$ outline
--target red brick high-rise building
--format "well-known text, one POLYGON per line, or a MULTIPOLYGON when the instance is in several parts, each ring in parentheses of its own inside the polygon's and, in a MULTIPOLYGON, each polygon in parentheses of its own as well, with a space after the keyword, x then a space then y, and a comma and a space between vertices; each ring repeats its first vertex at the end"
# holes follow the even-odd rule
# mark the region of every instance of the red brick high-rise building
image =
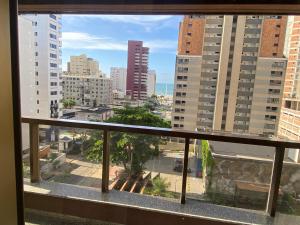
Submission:
POLYGON ((133 99, 139 100, 143 100, 147 98, 147 86, 148 66, 148 62, 149 48, 145 47, 143 47, 143 42, 141 41, 135 41, 129 40, 128 43, 128 50, 127 73, 127 77, 126 94, 130 96, 133 99))

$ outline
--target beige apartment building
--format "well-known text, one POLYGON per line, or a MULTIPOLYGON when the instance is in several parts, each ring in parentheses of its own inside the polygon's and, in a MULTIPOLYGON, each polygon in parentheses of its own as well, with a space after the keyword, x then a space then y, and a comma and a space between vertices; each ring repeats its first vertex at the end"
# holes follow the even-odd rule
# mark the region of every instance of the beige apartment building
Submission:
POLYGON ((174 87, 174 94, 172 118, 172 127, 176 129, 192 130, 221 131, 267 135, 277 134, 283 91, 283 86, 287 60, 283 55, 287 20, 287 16, 227 16, 217 15, 215 16, 185 16, 180 25, 174 87))
POLYGON ((68 69, 67 67, 68 72, 72 74, 83 75, 92 75, 90 74, 96 75, 100 75, 99 66, 99 62, 91 58, 89 58, 84 54, 81 55, 77 56, 70 56, 70 62, 68 62, 68 69))
MULTIPOLYGON (((300 62, 299 64, 300 52, 299 48, 300 46, 300 16, 289 16, 288 21, 288 26, 287 33, 289 37, 286 44, 286 52, 288 60, 287 64, 286 77, 284 87, 284 94, 283 103, 282 107, 278 134, 283 137, 295 141, 300 141, 300 62)), ((288 153, 289 158, 296 162, 300 162, 300 157, 299 150, 289 150, 288 153)))
POLYGON ((111 79, 107 78, 104 73, 99 70, 99 63, 95 60, 91 58, 87 58, 84 54, 79 56, 71 56, 70 59, 72 59, 68 63, 68 72, 64 72, 62 76, 63 99, 70 99, 75 101, 76 105, 81 106, 97 107, 98 106, 110 104, 112 103, 112 84, 111 79))

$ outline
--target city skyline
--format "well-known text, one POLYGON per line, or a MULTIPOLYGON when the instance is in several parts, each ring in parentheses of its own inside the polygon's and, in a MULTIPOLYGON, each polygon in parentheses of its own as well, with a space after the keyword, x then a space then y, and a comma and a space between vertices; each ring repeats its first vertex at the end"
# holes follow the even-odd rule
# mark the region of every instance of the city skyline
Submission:
POLYGON ((145 46, 150 48, 149 59, 149 67, 157 71, 157 83, 174 83, 174 71, 176 56, 178 37, 178 25, 183 16, 152 16, 122 15, 62 15, 62 62, 63 70, 67 70, 67 62, 71 55, 86 54, 100 62, 100 69, 109 76, 111 67, 127 67, 127 44, 128 40, 139 40, 143 41, 145 46), (92 27, 101 27, 101 29, 95 29, 92 27), (118 29, 114 28, 118 25, 118 29))

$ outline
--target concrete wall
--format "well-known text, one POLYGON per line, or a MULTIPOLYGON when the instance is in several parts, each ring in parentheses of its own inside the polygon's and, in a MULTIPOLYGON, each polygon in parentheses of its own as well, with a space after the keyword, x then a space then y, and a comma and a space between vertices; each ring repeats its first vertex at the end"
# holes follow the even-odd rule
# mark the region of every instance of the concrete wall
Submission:
POLYGON ((0 66, 1 70, 0 81, 1 86, 0 91, 0 122, 1 126, 0 133, 0 176, 2 181, 0 187, 0 212, 1 224, 13 225, 17 223, 16 191, 15 169, 14 152, 14 144, 13 121, 12 96, 11 64, 10 57, 10 45, 9 10, 9 0, 2 0, 0 3, 0 26, 1 30, 0 35, 0 66))
MULTIPOLYGON (((206 184, 211 181, 211 185, 209 191, 219 193, 230 196, 236 194, 236 182, 246 182, 252 184, 257 184, 263 186, 265 185, 268 186, 270 182, 272 169, 272 160, 262 159, 250 157, 239 157, 218 155, 214 155, 214 167, 213 165, 211 176, 206 177, 206 184)), ((286 193, 300 195, 300 164, 295 163, 285 162, 283 168, 281 182, 281 192, 286 193)), ((255 198, 255 196, 251 194, 251 198, 255 198)), ((205 186, 208 188, 208 185, 205 186)))

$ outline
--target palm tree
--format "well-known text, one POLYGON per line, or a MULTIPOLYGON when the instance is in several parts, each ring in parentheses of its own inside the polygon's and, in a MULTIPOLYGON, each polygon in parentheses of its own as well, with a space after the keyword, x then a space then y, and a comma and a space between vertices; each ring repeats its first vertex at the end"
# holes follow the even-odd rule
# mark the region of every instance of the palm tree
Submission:
POLYGON ((153 186, 152 190, 152 194, 156 196, 165 196, 167 191, 167 189, 170 185, 170 183, 165 180, 167 179, 159 177, 155 179, 152 182, 153 186))

